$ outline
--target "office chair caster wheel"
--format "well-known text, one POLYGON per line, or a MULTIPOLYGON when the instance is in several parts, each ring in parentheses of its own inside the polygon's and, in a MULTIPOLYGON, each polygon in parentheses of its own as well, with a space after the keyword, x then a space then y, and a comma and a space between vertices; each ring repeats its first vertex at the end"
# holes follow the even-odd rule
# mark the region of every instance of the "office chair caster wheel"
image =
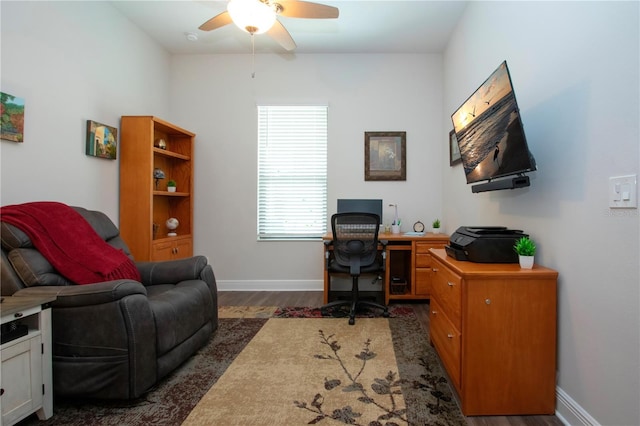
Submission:
POLYGON ((350 324, 348 325, 354 325, 355 323, 355 318, 351 318, 350 316, 348 323, 350 324))
POLYGON ((389 318, 390 316, 389 312, 387 311, 383 311, 382 316, 386 318, 389 318))

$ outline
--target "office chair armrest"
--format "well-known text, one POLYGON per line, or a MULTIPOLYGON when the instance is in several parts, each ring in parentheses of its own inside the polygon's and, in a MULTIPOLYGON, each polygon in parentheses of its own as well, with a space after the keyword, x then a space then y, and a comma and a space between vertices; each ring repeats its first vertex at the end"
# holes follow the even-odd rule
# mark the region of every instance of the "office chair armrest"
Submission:
POLYGON ((326 240, 324 241, 325 251, 325 269, 327 269, 329 268, 330 260, 330 253, 329 246, 330 248, 333 244, 333 241, 326 240))
POLYGON ((388 240, 379 240, 379 244, 382 245, 382 249, 381 253, 382 257, 382 266, 381 270, 384 271, 386 270, 386 247, 388 244, 388 240))

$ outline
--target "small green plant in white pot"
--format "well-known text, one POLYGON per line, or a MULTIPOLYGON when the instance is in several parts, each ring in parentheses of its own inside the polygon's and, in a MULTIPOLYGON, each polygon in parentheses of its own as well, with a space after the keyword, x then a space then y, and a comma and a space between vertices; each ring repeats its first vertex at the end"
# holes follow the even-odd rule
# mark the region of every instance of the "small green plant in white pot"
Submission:
POLYGON ((533 241, 528 237, 524 236, 517 240, 514 246, 514 251, 518 254, 519 258, 520 267, 524 269, 532 269, 534 261, 534 257, 536 250, 536 246, 533 241))
POLYGON ((167 188, 168 192, 176 192, 176 181, 174 180, 169 180, 167 183, 167 188))
POLYGON ((440 231, 441 223, 439 219, 435 219, 432 223, 432 231, 433 233, 438 234, 440 231))

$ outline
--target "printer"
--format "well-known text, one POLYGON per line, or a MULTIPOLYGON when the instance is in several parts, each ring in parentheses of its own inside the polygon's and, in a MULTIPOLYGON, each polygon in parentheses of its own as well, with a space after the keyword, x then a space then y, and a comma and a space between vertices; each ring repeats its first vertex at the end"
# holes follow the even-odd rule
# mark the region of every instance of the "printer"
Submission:
POLYGON ((482 263, 518 263, 518 256, 513 247, 518 239, 529 236, 520 230, 513 230, 498 226, 461 226, 450 236, 450 244, 445 247, 446 253, 457 260, 468 261, 482 263))

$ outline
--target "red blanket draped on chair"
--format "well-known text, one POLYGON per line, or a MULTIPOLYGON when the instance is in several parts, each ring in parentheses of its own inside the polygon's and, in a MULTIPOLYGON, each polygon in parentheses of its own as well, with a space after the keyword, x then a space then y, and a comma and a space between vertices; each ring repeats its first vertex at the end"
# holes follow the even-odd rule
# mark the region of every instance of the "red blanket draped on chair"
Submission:
POLYGON ((27 234, 35 247, 56 269, 59 273, 76 284, 87 284, 119 279, 129 279, 140 281, 140 275, 134 263, 124 252, 113 247, 104 241, 81 215, 69 206, 56 202, 34 202, 7 206, 0 208, 1 220, 13 225, 27 234))

